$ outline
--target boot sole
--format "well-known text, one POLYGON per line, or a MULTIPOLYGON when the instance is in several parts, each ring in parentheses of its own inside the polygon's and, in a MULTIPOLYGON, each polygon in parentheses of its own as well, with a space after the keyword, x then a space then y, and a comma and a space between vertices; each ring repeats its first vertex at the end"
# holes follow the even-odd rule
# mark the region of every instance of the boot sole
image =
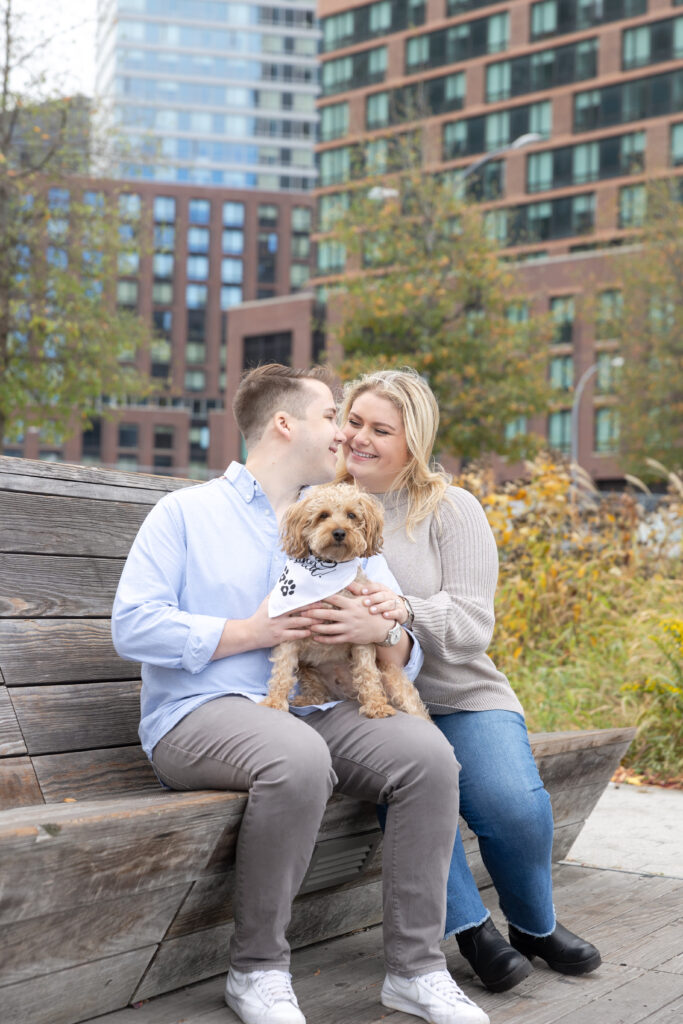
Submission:
POLYGON ((571 976, 579 976, 590 973, 598 968, 602 962, 600 953, 598 952, 584 961, 574 962, 553 961, 545 958, 536 953, 530 952, 513 944, 514 948, 526 956, 529 961, 533 961, 536 956, 545 961, 549 968, 559 973, 571 976))
POLYGON ((525 962, 519 964, 505 976, 494 981, 488 981, 480 977, 481 982, 489 991, 498 993, 506 991, 514 987, 520 983, 532 973, 533 968, 530 962, 530 958, 526 958, 525 962))

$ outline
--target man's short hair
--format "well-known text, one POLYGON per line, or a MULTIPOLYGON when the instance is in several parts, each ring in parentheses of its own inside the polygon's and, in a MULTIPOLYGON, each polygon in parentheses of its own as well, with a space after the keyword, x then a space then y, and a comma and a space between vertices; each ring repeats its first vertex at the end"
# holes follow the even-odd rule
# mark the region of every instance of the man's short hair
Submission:
POLYGON ((324 366, 297 369, 280 364, 265 364, 248 371, 243 376, 233 400, 233 410, 237 425, 244 438, 247 449, 260 440, 269 418, 279 409, 283 409, 298 419, 303 419, 312 396, 303 383, 306 379, 318 380, 327 385, 334 392, 336 382, 333 374, 324 366))

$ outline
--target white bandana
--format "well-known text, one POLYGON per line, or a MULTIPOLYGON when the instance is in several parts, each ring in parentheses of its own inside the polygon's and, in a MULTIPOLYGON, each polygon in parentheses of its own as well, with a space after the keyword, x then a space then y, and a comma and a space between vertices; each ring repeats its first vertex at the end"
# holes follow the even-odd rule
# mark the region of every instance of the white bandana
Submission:
POLYGON ((359 558, 339 563, 310 556, 302 559, 289 559, 270 596, 268 606, 269 617, 275 617, 324 599, 340 591, 354 581, 361 563, 359 558))

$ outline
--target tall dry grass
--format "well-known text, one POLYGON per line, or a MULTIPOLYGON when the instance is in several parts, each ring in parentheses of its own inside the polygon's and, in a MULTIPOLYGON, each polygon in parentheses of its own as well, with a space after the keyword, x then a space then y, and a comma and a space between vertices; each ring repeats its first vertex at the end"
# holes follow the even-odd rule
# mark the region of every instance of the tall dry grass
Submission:
POLYGON ((569 467, 544 455, 531 464, 527 482, 496 487, 486 470, 469 470, 456 482, 475 493, 482 502, 498 544, 501 567, 496 603, 497 624, 491 653, 498 666, 508 675, 524 706, 531 730, 543 730, 638 725, 638 735, 625 761, 632 769, 653 781, 683 780, 683 543, 683 481, 669 473, 669 490, 654 512, 647 513, 635 493, 600 494, 584 476, 573 488, 569 467))

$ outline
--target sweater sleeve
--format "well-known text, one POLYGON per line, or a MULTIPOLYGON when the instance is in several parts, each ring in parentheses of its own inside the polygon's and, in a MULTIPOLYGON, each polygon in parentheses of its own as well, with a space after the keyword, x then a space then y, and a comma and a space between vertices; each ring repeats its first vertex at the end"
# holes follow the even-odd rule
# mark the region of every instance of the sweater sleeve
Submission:
POLYGON ((440 507, 440 525, 435 516, 433 525, 441 559, 442 589, 430 597, 422 598, 408 594, 415 616, 413 629, 425 652, 453 664, 467 663, 486 651, 490 643, 495 622, 494 599, 498 573, 498 559, 495 541, 482 507, 474 496, 461 488, 451 488, 440 507))

